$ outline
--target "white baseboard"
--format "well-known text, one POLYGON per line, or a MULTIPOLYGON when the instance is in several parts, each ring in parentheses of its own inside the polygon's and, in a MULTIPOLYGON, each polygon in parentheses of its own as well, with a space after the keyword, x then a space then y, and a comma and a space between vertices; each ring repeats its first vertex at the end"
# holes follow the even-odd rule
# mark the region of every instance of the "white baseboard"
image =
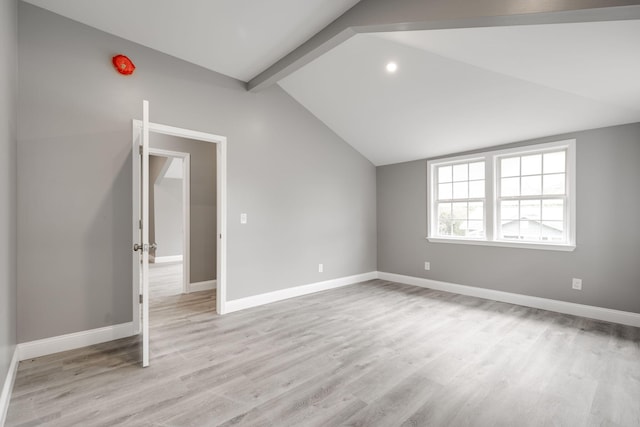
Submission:
POLYGON ((280 290, 248 297, 230 301, 226 301, 225 308, 225 313, 229 313, 291 298, 345 286, 377 278, 377 272, 369 272, 361 274, 334 279, 280 290))
POLYGON ((196 292, 206 290, 215 289, 217 285, 217 280, 208 280, 210 281, 205 281, 190 283, 189 286, 189 292, 196 292))
POLYGON ((18 344, 19 361, 21 361, 33 358, 102 343, 134 335, 133 322, 120 324, 84 331, 18 344))
POLYGON ((183 260, 183 255, 176 255, 172 256, 156 256, 154 262, 155 264, 161 263, 182 262, 183 260))
POLYGON ((17 345, 8 369, 0 395, 0 426, 4 426, 11 398, 11 396, 19 362, 19 353, 17 345))
POLYGON ((512 293, 470 286, 456 284, 428 279, 383 272, 378 272, 378 278, 384 280, 465 295, 546 310, 626 325, 640 327, 640 313, 627 312, 599 307, 543 298, 512 293))

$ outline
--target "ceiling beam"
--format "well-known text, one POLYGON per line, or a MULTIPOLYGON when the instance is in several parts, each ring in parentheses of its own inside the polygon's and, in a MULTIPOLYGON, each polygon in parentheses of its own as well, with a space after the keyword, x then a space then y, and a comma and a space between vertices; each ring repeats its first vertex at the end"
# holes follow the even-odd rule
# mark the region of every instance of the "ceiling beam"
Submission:
POLYGON ((272 85, 358 33, 483 27, 492 26, 525 25, 640 19, 640 1, 636 0, 446 0, 361 0, 360 2, 311 38, 249 81, 247 85, 248 90, 256 92, 272 85))

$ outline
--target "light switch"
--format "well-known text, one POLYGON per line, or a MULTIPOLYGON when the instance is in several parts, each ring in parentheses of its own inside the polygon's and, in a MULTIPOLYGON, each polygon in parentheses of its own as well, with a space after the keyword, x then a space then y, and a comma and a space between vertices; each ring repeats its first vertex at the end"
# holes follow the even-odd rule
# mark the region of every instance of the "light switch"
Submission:
POLYGON ((246 224, 247 222, 247 214, 245 213, 241 213, 240 216, 240 223, 242 224, 246 224))

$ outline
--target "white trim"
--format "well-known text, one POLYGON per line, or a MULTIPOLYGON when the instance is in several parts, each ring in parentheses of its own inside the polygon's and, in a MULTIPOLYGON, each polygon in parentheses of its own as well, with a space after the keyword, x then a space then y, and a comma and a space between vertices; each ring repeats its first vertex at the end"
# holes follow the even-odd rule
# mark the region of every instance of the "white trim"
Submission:
POLYGON ((136 333, 140 333, 141 331, 139 303, 141 294, 140 283, 141 266, 140 261, 140 256, 137 252, 133 250, 134 245, 141 243, 141 231, 138 221, 140 220, 141 206, 140 181, 141 169, 139 149, 141 145, 141 121, 138 126, 132 126, 132 239, 130 243, 130 248, 132 252, 132 294, 133 328, 136 333))
POLYGON ((158 264, 161 263, 165 263, 182 262, 183 260, 183 256, 181 255, 175 255, 173 256, 159 256, 161 257, 156 256, 154 259, 154 263, 158 264))
MULTIPOLYGON (((226 137, 218 135, 182 128, 149 122, 149 131, 157 133, 191 139, 195 140, 215 143, 226 142, 226 137)), ((134 126, 142 126, 142 121, 133 119, 134 126)))
POLYGON ((215 289, 217 285, 217 280, 207 280, 209 281, 205 281, 190 283, 187 293, 202 291, 206 290, 215 289))
POLYGON ((235 300, 227 301, 226 307, 228 313, 232 312, 263 305, 287 299, 345 286, 378 278, 378 274, 376 271, 318 282, 280 290, 248 297, 235 300))
MULTIPOLYGON (((149 154, 154 155, 159 157, 174 158, 184 159, 186 157, 190 156, 191 153, 168 150, 153 147, 149 146, 149 154)), ((168 168, 171 162, 165 162, 165 165, 163 166, 163 170, 168 168)))
POLYGON ((567 152, 567 169, 566 174, 570 179, 567 198, 569 199, 568 218, 570 227, 568 236, 570 244, 577 245, 577 220, 576 216, 577 208, 577 193, 576 189, 577 181, 577 167, 576 140, 574 139, 568 141, 569 146, 567 152))
POLYGON ((187 288, 190 281, 190 276, 191 260, 190 256, 191 216, 190 210, 191 202, 191 155, 187 153, 187 155, 182 158, 183 162, 182 198, 183 208, 183 246, 182 250, 183 258, 183 290, 188 290, 187 288))
POLYGON ((574 251, 577 247, 574 245, 561 245, 527 242, 488 241, 484 240, 458 239, 450 238, 451 239, 443 238, 426 237, 429 242, 436 243, 445 243, 469 245, 487 246, 504 247, 526 249, 548 250, 563 251, 574 251))
POLYGON ((150 296, 149 289, 149 243, 149 200, 149 132, 149 104, 148 100, 143 100, 142 146, 141 155, 141 208, 141 219, 142 223, 141 242, 143 249, 140 250, 141 254, 141 293, 142 297, 140 306, 141 308, 141 335, 142 359, 142 367, 147 367, 149 363, 150 344, 149 339, 149 300, 150 296))
POLYGON ((416 277, 384 272, 378 272, 378 278, 384 280, 437 290, 519 305, 551 311, 621 324, 637 327, 640 327, 640 313, 636 313, 580 304, 543 298, 512 293, 470 286, 462 285, 416 277))
POLYGON ((217 234, 217 256, 216 305, 217 313, 221 315, 226 313, 227 265, 227 142, 226 138, 222 137, 217 145, 217 234))
POLYGON ((11 395, 13 388, 19 363, 19 351, 17 346, 16 346, 5 378, 0 396, 0 426, 4 426, 11 398, 11 395))
POLYGON ((134 326, 133 322, 126 323, 115 325, 84 331, 18 344, 19 361, 20 361, 79 348, 111 341, 135 335, 134 326))
POLYGON ((485 224, 485 240, 487 240, 489 236, 495 236, 498 226, 496 219, 498 213, 495 201, 497 192, 495 183, 493 178, 495 177, 495 168, 496 158, 493 156, 487 156, 485 159, 485 224), (492 179, 487 179, 489 172, 486 170, 493 171, 492 179))

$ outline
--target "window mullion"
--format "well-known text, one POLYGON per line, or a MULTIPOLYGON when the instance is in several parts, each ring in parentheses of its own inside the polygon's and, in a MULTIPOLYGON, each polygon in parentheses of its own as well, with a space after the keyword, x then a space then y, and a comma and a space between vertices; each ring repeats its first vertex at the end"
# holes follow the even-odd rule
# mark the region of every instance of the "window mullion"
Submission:
POLYGON ((485 209, 485 214, 484 218, 486 239, 490 241, 495 240, 494 234, 496 221, 495 214, 496 211, 495 206, 496 202, 495 198, 496 180, 494 164, 494 156, 489 155, 485 157, 485 196, 486 202, 484 203, 485 209))
POLYGON ((438 203, 446 202, 447 203, 468 202, 485 202, 485 198, 466 198, 464 199, 449 199, 437 200, 438 203))
POLYGON ((568 196, 560 194, 556 194, 554 195, 542 195, 512 196, 496 197, 496 201, 505 201, 516 200, 514 201, 523 200, 545 200, 562 199, 568 196))
POLYGON ((437 225, 437 220, 436 220, 439 195, 438 194, 438 182, 436 181, 435 172, 437 169, 437 165, 430 165, 427 162, 427 192, 428 206, 427 229, 428 236, 434 236, 437 225))

